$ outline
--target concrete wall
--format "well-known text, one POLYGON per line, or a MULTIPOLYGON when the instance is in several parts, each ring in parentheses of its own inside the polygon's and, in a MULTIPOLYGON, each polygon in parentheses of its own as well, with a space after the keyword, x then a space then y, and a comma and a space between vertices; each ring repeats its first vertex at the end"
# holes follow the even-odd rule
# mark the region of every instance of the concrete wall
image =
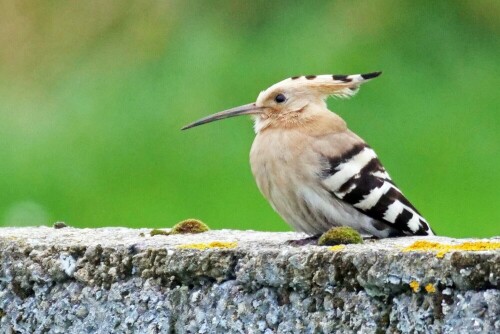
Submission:
MULTIPOLYGON (((333 248, 314 246, 293 247, 286 245, 285 241, 305 237, 295 233, 271 233, 221 230, 195 235, 150 236, 150 230, 115 228, 93 229, 0 228, 0 333, 335 333, 500 333, 500 239, 474 241, 471 247, 442 248, 439 254, 435 251, 404 251, 407 247, 424 238, 405 238, 370 241, 364 244, 333 248), (485 245, 492 249, 485 251, 472 251, 485 245)), ((434 237, 424 239, 444 245, 457 244, 465 241, 434 237)))

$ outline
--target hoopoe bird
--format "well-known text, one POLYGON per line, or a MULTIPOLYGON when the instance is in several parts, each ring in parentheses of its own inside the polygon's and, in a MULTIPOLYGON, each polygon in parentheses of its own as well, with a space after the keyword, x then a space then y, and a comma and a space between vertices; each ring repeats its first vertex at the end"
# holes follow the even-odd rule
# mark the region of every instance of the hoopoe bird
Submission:
POLYGON ((343 75, 312 75, 291 77, 275 84, 260 93, 255 103, 248 104, 217 113, 185 126, 183 130, 221 119, 242 115, 252 115, 254 119, 255 139, 251 148, 250 157, 251 169, 259 189, 277 213, 296 230, 312 236, 317 236, 336 226, 349 226, 362 234, 381 238, 411 235, 434 235, 428 223, 397 187, 382 165, 373 149, 357 135, 348 129, 344 120, 328 109, 325 100, 330 96, 346 98, 354 95, 362 84, 379 76, 381 71, 365 74, 343 75))

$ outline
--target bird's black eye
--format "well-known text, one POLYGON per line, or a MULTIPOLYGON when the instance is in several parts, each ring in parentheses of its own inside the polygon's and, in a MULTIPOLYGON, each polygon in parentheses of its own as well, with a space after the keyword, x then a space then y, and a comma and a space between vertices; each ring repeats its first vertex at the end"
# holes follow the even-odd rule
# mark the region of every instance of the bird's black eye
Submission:
POLYGON ((275 97, 274 101, 275 99, 275 102, 279 103, 283 103, 286 99, 286 98, 283 94, 279 94, 275 97))

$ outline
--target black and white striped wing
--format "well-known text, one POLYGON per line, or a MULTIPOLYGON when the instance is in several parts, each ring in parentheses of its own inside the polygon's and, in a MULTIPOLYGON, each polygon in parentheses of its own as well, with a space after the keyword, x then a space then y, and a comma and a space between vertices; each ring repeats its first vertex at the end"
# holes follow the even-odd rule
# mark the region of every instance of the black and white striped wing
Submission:
POLYGON ((340 156, 328 159, 328 169, 324 171, 322 183, 332 195, 351 205, 359 211, 374 219, 385 223, 406 234, 415 235, 434 235, 426 221, 395 185, 383 167, 374 151, 367 144, 361 143, 352 147, 340 156))

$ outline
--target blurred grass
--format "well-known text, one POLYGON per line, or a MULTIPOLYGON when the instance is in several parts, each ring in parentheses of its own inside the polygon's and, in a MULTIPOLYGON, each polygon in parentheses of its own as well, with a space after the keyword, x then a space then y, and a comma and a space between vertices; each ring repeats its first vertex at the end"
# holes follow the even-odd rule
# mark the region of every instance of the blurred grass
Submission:
POLYGON ((296 74, 349 73, 384 70, 383 76, 364 87, 352 101, 329 100, 329 106, 347 120, 349 125, 375 148, 393 178, 441 235, 481 237, 500 234, 499 149, 500 127, 498 83, 500 44, 499 1, 432 1, 406 2, 386 0, 360 2, 344 1, 301 2, 163 1, 93 1, 79 2, 0 1, 0 225, 37 225, 62 220, 72 226, 87 227, 117 225, 136 227, 167 227, 187 217, 198 217, 214 228, 288 230, 257 190, 249 168, 248 153, 254 135, 249 119, 233 119, 180 133, 180 126, 210 113, 253 101, 261 90, 282 79, 296 74))

